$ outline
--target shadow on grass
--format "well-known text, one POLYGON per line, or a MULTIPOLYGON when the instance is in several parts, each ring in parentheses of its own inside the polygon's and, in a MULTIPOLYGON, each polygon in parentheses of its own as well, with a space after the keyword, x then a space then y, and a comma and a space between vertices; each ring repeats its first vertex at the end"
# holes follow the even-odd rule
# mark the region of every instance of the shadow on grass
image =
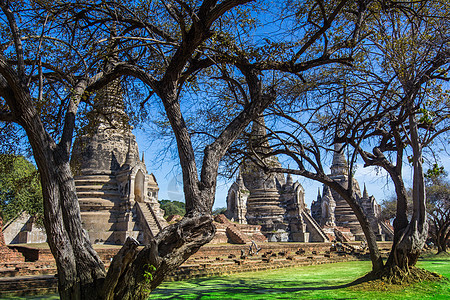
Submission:
MULTIPOLYGON (((211 297, 225 295, 229 296, 234 294, 245 295, 254 295, 295 293, 309 291, 330 291, 350 287, 371 279, 367 275, 363 277, 348 283, 329 285, 330 282, 326 280, 322 281, 298 282, 294 282, 284 281, 255 279, 250 282, 247 280, 228 280, 221 277, 211 277, 207 279, 198 279, 190 280, 187 287, 167 288, 161 289, 154 292, 153 297, 159 295, 169 297, 164 299, 178 299, 182 298, 197 299, 205 299, 202 297, 211 297)), ((285 299, 279 297, 277 299, 285 299)), ((287 299, 292 299, 288 297, 287 299)))
MULTIPOLYGON (((298 268, 284 272, 265 273, 257 272, 253 275, 248 275, 240 277, 214 277, 194 279, 185 282, 173 283, 154 291, 149 299, 232 299, 240 300, 253 299, 357 299, 390 299, 406 297, 412 299, 412 295, 417 299, 429 298, 438 299, 448 299, 448 286, 445 282, 441 283, 432 283, 409 287, 404 291, 404 286, 400 285, 398 290, 384 285, 378 290, 378 282, 365 284, 375 279, 373 273, 363 273, 370 271, 370 264, 350 263, 343 263, 330 266, 317 266, 305 268, 298 268)), ((418 266, 428 271, 441 273, 450 280, 450 274, 444 272, 450 262, 447 258, 433 257, 423 261, 423 266, 418 266)))

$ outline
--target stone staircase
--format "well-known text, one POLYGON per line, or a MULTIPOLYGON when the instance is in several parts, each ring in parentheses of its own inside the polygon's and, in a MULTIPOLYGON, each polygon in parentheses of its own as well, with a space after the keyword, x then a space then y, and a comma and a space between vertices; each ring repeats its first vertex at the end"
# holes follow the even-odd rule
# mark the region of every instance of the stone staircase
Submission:
POLYGON ((345 242, 355 241, 355 237, 349 228, 344 227, 340 227, 336 226, 334 229, 334 233, 338 241, 345 242))
POLYGON ((388 240, 393 240, 394 236, 394 232, 393 228, 389 225, 388 225, 382 221, 378 223, 382 226, 381 227, 383 232, 388 240))
POLYGON ((150 235, 154 237, 155 236, 162 230, 162 227, 151 207, 149 203, 145 202, 141 203, 138 202, 136 203, 140 211, 142 216, 139 220, 140 223, 142 227, 147 228, 143 231, 148 231, 150 235))
POLYGON ((231 225, 226 228, 226 233, 230 241, 235 244, 245 244, 249 242, 251 240, 238 229, 235 226, 231 225))
MULTIPOLYGON (((215 216, 214 220, 218 223, 223 224, 226 226, 225 232, 229 242, 233 244, 243 244, 250 243, 251 241, 249 237, 243 233, 241 231, 238 227, 238 225, 234 223, 227 219, 225 215, 221 214, 216 216, 215 216)), ((243 227, 242 224, 241 227, 243 227)))
POLYGON ((309 234, 309 242, 328 242, 329 240, 328 236, 317 222, 313 219, 311 215, 303 210, 302 209, 301 214, 305 223, 306 223, 307 227, 307 231, 309 234))

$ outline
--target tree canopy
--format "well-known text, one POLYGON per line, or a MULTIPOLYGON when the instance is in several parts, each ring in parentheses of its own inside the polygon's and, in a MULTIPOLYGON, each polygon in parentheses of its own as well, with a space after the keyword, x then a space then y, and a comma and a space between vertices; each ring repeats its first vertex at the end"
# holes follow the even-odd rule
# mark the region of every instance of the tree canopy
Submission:
POLYGON ((447 251, 448 242, 450 238, 450 183, 446 176, 447 174, 444 169, 436 164, 426 172, 427 186, 426 190, 427 192, 427 209, 430 216, 430 234, 432 237, 434 242, 438 249, 438 253, 447 251))
POLYGON ((173 215, 177 215, 184 216, 186 212, 185 207, 185 202, 166 200, 159 200, 160 205, 161 204, 160 208, 164 210, 164 217, 167 217, 173 215))
MULTIPOLYGON (((389 170, 402 196, 401 166, 407 144, 414 165, 413 222, 406 221, 402 198, 397 213, 397 237, 405 236, 402 254, 406 265, 414 263, 426 230, 425 200, 422 164, 422 148, 448 130, 448 102, 442 95, 446 87, 434 84, 447 79, 448 59, 448 3, 444 1, 282 1, 278 4, 245 0, 199 1, 8 1, 0 0, 2 15, 0 19, 0 122, 11 132, 18 127, 26 134, 40 174, 44 205, 44 220, 49 244, 58 268, 59 290, 62 299, 146 299, 149 292, 161 283, 166 275, 213 238, 212 210, 220 164, 230 146, 239 144, 250 123, 269 111, 275 115, 274 120, 284 120, 281 131, 275 128, 269 131, 279 142, 273 154, 284 152, 296 162, 300 170, 274 170, 302 173, 332 186, 345 196, 363 224, 368 223, 354 199, 351 185, 341 186, 325 177, 320 155, 331 150, 331 144, 343 143, 355 149, 350 164, 354 164, 359 153, 368 165, 380 165, 389 170), (120 81, 124 88, 126 109, 136 122, 151 116, 176 143, 176 149, 182 171, 186 213, 182 220, 165 228, 142 250, 137 248, 137 242, 129 238, 111 264, 108 273, 81 226, 81 217, 73 177, 69 163, 72 142, 87 114, 97 110, 105 114, 96 104, 97 91, 114 81, 120 81), (151 283, 143 276, 149 265, 154 266, 151 283), (396 165, 386 160, 385 150, 397 158, 396 165), (373 144, 378 149, 371 153, 366 147, 373 144), (321 142, 315 141, 315 133, 320 133, 321 142), (288 145, 295 151, 287 153, 288 145)), ((372 233, 366 229, 375 269, 383 265, 372 233)))
MULTIPOLYGON (((225 0, 221 1, 147 1, 143 2, 127 1, 60 1, 56 2, 0 1, 2 34, 1 41, 3 51, 0 55, 0 78, 1 122, 18 124, 27 135, 40 174, 44 201, 44 220, 49 244, 58 268, 59 292, 62 299, 98 298, 115 299, 145 299, 150 291, 160 284, 171 270, 176 268, 200 247, 212 239, 214 232, 211 215, 220 160, 234 141, 276 98, 275 90, 265 85, 259 75, 266 70, 287 70, 298 75, 318 66, 333 63, 345 63, 350 59, 346 54, 329 49, 326 33, 340 18, 344 7, 359 7, 347 1, 287 2, 281 6, 291 9, 288 20, 296 20, 294 31, 297 37, 273 57, 270 51, 261 56, 256 55, 261 45, 277 48, 277 43, 258 38, 251 42, 252 15, 262 17, 267 5, 252 5, 246 0, 225 0), (181 221, 165 228, 142 250, 137 249, 137 242, 130 238, 112 262, 107 275, 102 263, 82 228, 74 182, 69 163, 73 138, 84 113, 95 109, 96 91, 119 78, 141 97, 140 104, 134 97, 125 97, 134 112, 149 103, 156 103, 175 139, 183 178, 183 186, 186 203, 186 214, 181 221), (228 76, 220 78, 207 71, 214 69, 215 74, 224 74, 230 64, 232 70, 237 72, 248 93, 243 102, 236 98, 235 112, 201 148, 202 158, 197 160, 187 108, 193 104, 189 93, 196 83, 196 78, 230 81, 228 76), (148 265, 154 265, 153 280, 148 284, 143 275, 148 265), (325 45, 320 52, 313 50, 321 45, 325 45)), ((287 35, 283 35, 281 42, 286 42, 287 35)), ((276 16, 283 19, 279 9, 276 16)))

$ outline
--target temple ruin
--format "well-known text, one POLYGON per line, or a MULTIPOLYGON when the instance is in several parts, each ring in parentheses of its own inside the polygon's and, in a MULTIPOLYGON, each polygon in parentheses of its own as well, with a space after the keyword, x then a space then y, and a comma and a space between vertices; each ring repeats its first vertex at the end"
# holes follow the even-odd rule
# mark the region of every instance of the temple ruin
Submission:
MULTIPOLYGON (((144 160, 144 155, 140 158, 136 139, 129 124, 129 118, 125 111, 120 83, 117 79, 98 92, 93 102, 93 110, 87 114, 88 124, 82 128, 82 133, 78 135, 73 145, 71 162, 81 214, 83 228, 87 231, 92 243, 123 244, 128 236, 133 237, 142 243, 146 243, 168 224, 163 217, 164 213, 158 202, 158 193, 159 189, 154 175, 148 173, 144 160)), ((24 213, 5 225, 5 239, 7 243, 38 243, 46 241, 45 229, 35 226, 33 217, 24 213)))
MULTIPOLYGON (((319 191, 317 199, 311 203, 311 213, 313 217, 322 227, 327 234, 337 236, 341 239, 349 241, 360 240, 364 240, 364 234, 355 214, 345 199, 340 196, 337 192, 324 185, 321 196, 319 191)), ((365 184, 362 196, 359 183, 353 178, 353 187, 354 193, 358 201, 367 217, 378 240, 382 241, 387 240, 392 240, 393 236, 393 232, 392 227, 379 220, 381 208, 373 196, 369 196, 365 184)), ((348 164, 345 157, 342 144, 335 144, 331 172, 328 176, 339 183, 343 186, 348 186, 348 164)))
POLYGON ((88 117, 89 122, 84 129, 84 133, 77 138, 74 143, 71 162, 80 206, 83 227, 88 233, 92 243, 122 244, 128 236, 135 237, 140 243, 145 243, 168 224, 163 217, 164 213, 160 208, 158 201, 158 185, 153 174, 148 173, 144 160, 144 156, 140 157, 137 143, 123 106, 122 91, 118 81, 114 81, 101 90, 96 96, 94 108, 88 117))
MULTIPOLYGON (((322 196, 319 189, 317 200, 312 202, 311 211, 306 207, 304 199, 304 188, 297 182, 293 182, 291 175, 287 175, 286 181, 283 174, 266 173, 251 159, 247 159, 242 164, 236 180, 228 191, 227 202, 227 217, 231 220, 241 224, 248 224, 261 225, 263 234, 271 241, 320 242, 330 240, 353 241, 364 240, 364 234, 357 218, 348 204, 338 193, 326 186, 323 187, 322 196)), ((362 196, 358 182, 354 179, 354 192, 369 221, 379 241, 392 240, 394 232, 390 226, 379 220, 381 209, 373 196, 369 196, 365 186, 362 196)), ((332 162, 330 178, 335 180, 344 186, 348 186, 348 164, 345 158, 341 144, 336 144, 332 162)), ((271 150, 266 135, 264 118, 260 118, 253 123, 250 144, 253 140, 259 142, 252 145, 254 153, 266 153, 271 150)), ((264 164, 275 167, 282 167, 275 156, 262 159, 264 164)))
MULTIPOLYGON (((129 118, 125 112, 120 84, 117 79, 105 87, 96 95, 93 109, 88 115, 88 123, 74 142, 71 161, 81 213, 83 227, 88 233, 92 243, 123 244, 127 236, 135 237, 140 243, 146 243, 167 225, 158 202, 158 185, 153 174, 148 174, 143 155, 140 159, 136 139, 129 124, 129 118)), ((364 239, 361 227, 350 206, 334 191, 325 186, 311 206, 311 211, 306 207, 304 189, 299 182, 294 182, 291 175, 267 173, 251 159, 246 159, 241 166, 236 180, 229 189, 227 199, 227 218, 237 223, 250 225, 242 228, 251 239, 255 234, 256 227, 270 242, 324 242, 335 239, 351 241, 364 239)), ((354 191, 379 241, 392 240, 393 231, 390 226, 379 220, 380 208, 373 196, 369 196, 367 189, 361 194, 358 182, 354 180, 354 191)), ((25 216, 6 226, 5 237, 7 241, 12 243, 45 242, 43 230, 32 226, 30 216, 25 216)), ((344 185, 348 185, 348 165, 342 150, 342 145, 337 143, 329 177, 344 185)), ((255 153, 267 153, 271 151, 267 138, 263 117, 253 122, 250 144, 255 153)), ((263 159, 263 163, 275 167, 282 167, 276 156, 269 156, 263 159)), ((241 229, 222 225, 223 233, 241 229)), ((225 235, 217 241, 225 241, 225 235)), ((240 239, 246 240, 244 233, 240 239)))
MULTIPOLYGON (((326 242, 328 238, 317 222, 312 218, 304 202, 304 189, 298 182, 294 182, 289 174, 285 180, 284 174, 266 173, 249 158, 242 165, 235 183, 230 187, 227 198, 227 209, 226 216, 231 220, 242 224, 261 225, 261 232, 267 237, 268 241, 275 242, 293 241, 300 242, 326 242)), ((256 152, 263 153, 271 150, 266 136, 266 132, 263 117, 253 123, 251 138, 255 142, 253 147, 256 152)), ((264 163, 276 167, 281 166, 277 158, 272 156, 264 159, 264 163)))

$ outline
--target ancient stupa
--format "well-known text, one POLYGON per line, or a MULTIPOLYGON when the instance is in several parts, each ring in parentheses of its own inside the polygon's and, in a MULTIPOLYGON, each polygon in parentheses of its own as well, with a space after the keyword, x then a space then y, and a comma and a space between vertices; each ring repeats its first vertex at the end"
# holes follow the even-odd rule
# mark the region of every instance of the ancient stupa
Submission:
MULTIPOLYGON (((319 242, 328 241, 327 237, 320 227, 310 215, 304 202, 304 189, 298 182, 294 182, 289 174, 285 180, 285 175, 277 173, 267 173, 251 159, 246 159, 241 166, 236 182, 230 187, 227 198, 227 218, 242 224, 261 225, 261 232, 272 242, 292 241, 303 242, 319 242)), ((249 149, 258 155, 272 151, 268 142, 263 116, 253 122, 251 135, 249 143, 249 149)), ((276 156, 262 159, 264 163, 273 167, 282 167, 276 156)))
POLYGON ((146 243, 151 237, 156 235, 167 224, 163 217, 164 213, 160 208, 158 202, 158 187, 154 174, 148 174, 143 155, 141 160, 136 139, 129 124, 129 119, 124 110, 122 92, 119 80, 115 80, 102 89, 96 96, 93 110, 88 116, 88 124, 83 129, 83 134, 79 135, 74 143, 71 164, 74 175, 81 212, 83 227, 88 233, 92 243, 99 243, 122 244, 128 236, 132 236, 142 243, 146 243))
MULTIPOLYGON (((320 189, 316 200, 311 203, 311 213, 314 218, 323 228, 329 235, 338 234, 348 240, 361 240, 365 239, 362 229, 356 216, 346 200, 335 191, 324 185, 322 195, 320 195, 320 189)), ((359 183, 353 178, 353 190, 356 198, 360 204, 370 223, 373 230, 376 235, 378 240, 391 240, 393 237, 393 231, 388 225, 379 220, 381 208, 373 196, 369 196, 365 184, 363 194, 361 194, 359 183)), ((333 159, 331 168, 331 172, 328 176, 336 181, 343 186, 347 188, 349 179, 348 172, 348 163, 345 157, 342 144, 338 143, 334 145, 333 159)))

